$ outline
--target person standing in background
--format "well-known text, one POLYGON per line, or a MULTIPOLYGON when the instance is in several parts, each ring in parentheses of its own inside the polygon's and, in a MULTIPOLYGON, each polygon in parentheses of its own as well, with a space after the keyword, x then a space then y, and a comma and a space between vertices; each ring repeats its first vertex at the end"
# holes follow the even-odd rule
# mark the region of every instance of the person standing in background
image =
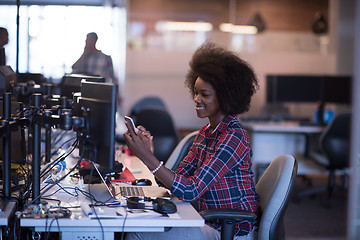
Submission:
POLYGON ((8 32, 6 28, 0 27, 0 66, 2 66, 6 65, 6 59, 5 50, 4 46, 8 43, 8 32))
POLYGON ((85 47, 83 53, 80 57, 72 66, 72 73, 76 73, 104 77, 106 82, 116 83, 117 85, 117 80, 114 74, 113 68, 113 64, 112 60, 110 56, 105 54, 101 51, 96 48, 96 44, 98 37, 95 31, 87 34, 85 47))
MULTIPOLYGON (((118 81, 114 74, 112 58, 96 48, 96 45, 98 38, 97 34, 94 32, 87 33, 86 42, 83 53, 80 57, 72 66, 72 73, 75 73, 89 75, 104 77, 105 78, 105 82, 109 83, 113 83, 119 86, 118 81)), ((119 88, 118 103, 119 107, 122 102, 122 98, 120 94, 120 90, 119 88)))

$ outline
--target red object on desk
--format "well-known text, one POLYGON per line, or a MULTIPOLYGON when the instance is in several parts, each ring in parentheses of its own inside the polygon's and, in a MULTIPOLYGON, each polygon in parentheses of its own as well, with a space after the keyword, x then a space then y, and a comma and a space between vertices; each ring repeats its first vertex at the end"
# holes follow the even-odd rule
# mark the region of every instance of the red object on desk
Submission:
POLYGON ((134 176, 128 168, 125 168, 123 172, 120 174, 119 178, 113 180, 110 182, 116 182, 131 183, 137 179, 134 176))
POLYGON ((123 150, 123 152, 129 156, 133 156, 134 154, 130 151, 128 147, 124 147, 123 150))
POLYGON ((80 165, 80 167, 83 167, 89 165, 90 163, 86 161, 81 160, 80 165))

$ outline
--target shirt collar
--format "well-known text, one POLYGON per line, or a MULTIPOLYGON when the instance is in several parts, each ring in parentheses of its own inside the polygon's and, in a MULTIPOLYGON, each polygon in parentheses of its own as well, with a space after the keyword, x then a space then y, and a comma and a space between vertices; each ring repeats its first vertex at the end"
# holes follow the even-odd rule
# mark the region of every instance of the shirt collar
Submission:
MULTIPOLYGON (((237 118, 237 115, 228 115, 223 118, 223 119, 219 124, 215 132, 214 131, 214 135, 216 132, 221 132, 227 129, 228 126, 231 121, 233 121, 234 118, 237 118)), ((207 125, 206 132, 208 136, 212 135, 212 131, 210 127, 210 123, 207 125)))

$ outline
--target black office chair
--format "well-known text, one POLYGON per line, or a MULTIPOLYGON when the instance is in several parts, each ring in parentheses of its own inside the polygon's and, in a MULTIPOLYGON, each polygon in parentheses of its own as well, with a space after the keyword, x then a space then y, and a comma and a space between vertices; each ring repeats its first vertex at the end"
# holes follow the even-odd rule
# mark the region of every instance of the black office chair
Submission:
MULTIPOLYGON (((351 118, 351 113, 343 113, 336 116, 329 124, 322 133, 320 137, 320 149, 310 151, 310 156, 312 160, 319 165, 327 169, 329 174, 328 179, 327 185, 307 190, 297 194, 297 200, 300 200, 303 196, 314 195, 321 192, 327 192, 328 199, 331 198, 336 187, 336 171, 342 170, 346 170, 349 165, 350 136, 351 118)), ((344 171, 344 176, 342 177, 346 178, 346 171, 344 171)))
MULTIPOLYGON (((297 172, 297 162, 293 156, 289 155, 281 155, 272 161, 261 177, 255 188, 260 197, 260 206, 262 210, 262 213, 259 225, 258 236, 258 240, 281 240, 285 239, 284 220, 284 215, 287 208, 291 193, 293 189, 297 172)), ((255 213, 236 209, 210 209, 199 212, 205 220, 211 222, 221 222, 221 240, 233 240, 235 223, 242 220, 255 220, 257 217, 255 213)))
POLYGON ((178 134, 172 119, 171 115, 165 110, 161 108, 146 108, 137 113, 134 120, 136 125, 141 125, 145 127, 153 136, 154 148, 154 154, 157 158, 165 163, 177 145, 179 141, 178 134))
POLYGON ((165 104, 162 99, 156 96, 146 96, 135 103, 132 107, 129 114, 132 118, 136 118, 136 115, 142 110, 148 108, 158 108, 166 110, 167 109, 165 104))
POLYGON ((173 170, 175 171, 179 165, 181 161, 185 158, 189 151, 197 134, 200 131, 193 131, 185 136, 178 144, 168 159, 165 165, 168 169, 173 170))
MULTIPOLYGON (((160 109, 167 110, 166 106, 162 99, 156 96, 146 96, 137 101, 131 108, 128 114, 134 121, 136 124, 136 118, 138 113, 144 109, 149 108, 156 108, 160 109)), ((115 138, 117 143, 122 144, 120 145, 126 144, 123 134, 117 134, 115 138)))

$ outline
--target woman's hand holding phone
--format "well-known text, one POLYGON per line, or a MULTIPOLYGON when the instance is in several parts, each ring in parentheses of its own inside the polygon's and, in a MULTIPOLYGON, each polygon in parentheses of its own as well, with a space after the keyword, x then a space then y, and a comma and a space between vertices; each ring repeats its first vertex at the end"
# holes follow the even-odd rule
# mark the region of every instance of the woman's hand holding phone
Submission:
MULTIPOLYGON (((132 135, 130 134, 133 134, 137 135, 141 139, 145 140, 146 139, 147 144, 149 148, 152 153, 154 152, 153 137, 154 136, 151 136, 150 132, 146 130, 143 126, 136 127, 131 117, 125 116, 124 115, 125 123, 126 127, 127 125, 129 136, 125 136, 125 139, 130 140, 126 138, 132 135), (140 136, 141 135, 143 136, 140 136)), ((131 140, 133 141, 135 140, 133 139, 131 140)))
POLYGON ((125 122, 127 123, 126 125, 129 130, 130 130, 129 127, 130 126, 135 133, 136 135, 139 131, 136 127, 132 118, 128 116, 124 116, 125 122))

